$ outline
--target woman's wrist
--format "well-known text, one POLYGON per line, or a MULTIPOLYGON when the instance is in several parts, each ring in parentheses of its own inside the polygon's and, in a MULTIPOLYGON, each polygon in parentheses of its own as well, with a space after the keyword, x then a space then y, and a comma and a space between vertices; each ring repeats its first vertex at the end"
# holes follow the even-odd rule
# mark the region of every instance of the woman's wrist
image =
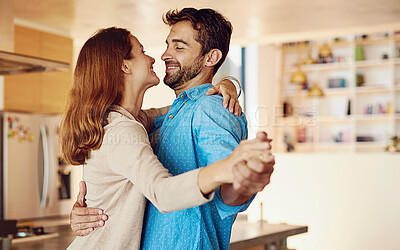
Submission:
POLYGON ((238 79, 232 76, 228 76, 224 77, 221 81, 225 80, 229 80, 235 87, 236 89, 238 99, 239 98, 241 94, 242 90, 241 84, 240 83, 238 79))
POLYGON ((232 171, 229 165, 230 161, 228 159, 224 159, 219 161, 205 167, 201 168, 199 172, 198 183, 200 189, 203 194, 206 195, 210 193, 216 189, 216 188, 225 183, 232 183, 233 177, 232 171))

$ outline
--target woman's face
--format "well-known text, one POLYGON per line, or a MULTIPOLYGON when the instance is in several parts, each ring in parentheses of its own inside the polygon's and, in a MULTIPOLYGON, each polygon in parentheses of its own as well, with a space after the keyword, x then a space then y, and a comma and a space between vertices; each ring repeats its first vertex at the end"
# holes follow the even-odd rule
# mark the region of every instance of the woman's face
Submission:
POLYGON ((153 64, 155 63, 155 59, 150 56, 146 55, 143 47, 135 36, 131 36, 132 49, 131 54, 133 58, 129 60, 124 60, 129 66, 131 70, 130 71, 132 77, 131 78, 135 85, 139 84, 147 89, 158 84, 160 80, 159 79, 156 74, 153 70, 153 64))

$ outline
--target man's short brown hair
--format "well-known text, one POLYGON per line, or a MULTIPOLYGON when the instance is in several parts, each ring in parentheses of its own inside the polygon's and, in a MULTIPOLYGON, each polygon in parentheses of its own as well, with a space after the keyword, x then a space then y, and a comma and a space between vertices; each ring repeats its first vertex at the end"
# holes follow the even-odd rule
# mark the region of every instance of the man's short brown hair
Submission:
POLYGON ((201 54, 203 56, 211 50, 214 49, 219 49, 222 53, 222 58, 214 67, 213 73, 214 75, 225 60, 229 50, 229 47, 232 30, 232 25, 225 17, 218 12, 212 9, 205 9, 185 8, 179 11, 177 10, 170 10, 163 16, 163 20, 167 25, 171 26, 181 21, 187 20, 191 22, 194 29, 198 31, 198 36, 194 39, 201 44, 202 49, 201 54))

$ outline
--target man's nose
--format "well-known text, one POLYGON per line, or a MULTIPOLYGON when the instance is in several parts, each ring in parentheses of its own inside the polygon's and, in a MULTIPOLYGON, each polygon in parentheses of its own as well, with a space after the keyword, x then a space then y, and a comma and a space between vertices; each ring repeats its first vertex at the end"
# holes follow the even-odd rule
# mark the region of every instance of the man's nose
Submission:
POLYGON ((163 54, 162 54, 161 58, 164 62, 165 61, 172 58, 168 48, 167 48, 163 54))

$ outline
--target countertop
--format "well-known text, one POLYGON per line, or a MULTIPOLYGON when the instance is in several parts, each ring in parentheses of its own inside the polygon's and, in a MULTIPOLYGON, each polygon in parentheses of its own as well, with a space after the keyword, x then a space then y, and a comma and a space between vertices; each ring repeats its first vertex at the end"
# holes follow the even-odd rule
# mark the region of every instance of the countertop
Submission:
MULTIPOLYGON (((231 239, 230 250, 241 249, 258 245, 261 245, 280 240, 292 235, 303 233, 307 232, 307 226, 299 226, 283 224, 270 224, 266 222, 254 222, 254 223, 242 220, 237 220, 234 224, 231 239)), ((58 236, 44 239, 38 239, 27 242, 13 242, 11 249, 16 250, 56 249, 66 249, 70 243, 74 240, 75 236, 73 235, 69 225, 64 225, 45 228, 47 233, 58 233, 58 236)))
POLYGON ((270 224, 266 222, 250 222, 242 220, 236 220, 233 226, 230 243, 229 249, 233 250, 254 247, 254 246, 265 245, 273 243, 277 243, 282 244, 286 245, 286 238, 290 236, 300 234, 309 231, 307 226, 292 225, 284 224, 270 224))

